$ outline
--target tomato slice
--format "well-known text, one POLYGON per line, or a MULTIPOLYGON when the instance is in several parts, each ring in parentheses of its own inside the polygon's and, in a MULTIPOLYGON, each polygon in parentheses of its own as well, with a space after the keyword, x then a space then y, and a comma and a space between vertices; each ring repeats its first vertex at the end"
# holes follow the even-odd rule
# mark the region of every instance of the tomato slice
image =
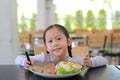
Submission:
POLYGON ((51 71, 51 75, 52 74, 56 75, 56 70, 52 70, 54 71, 51 71))

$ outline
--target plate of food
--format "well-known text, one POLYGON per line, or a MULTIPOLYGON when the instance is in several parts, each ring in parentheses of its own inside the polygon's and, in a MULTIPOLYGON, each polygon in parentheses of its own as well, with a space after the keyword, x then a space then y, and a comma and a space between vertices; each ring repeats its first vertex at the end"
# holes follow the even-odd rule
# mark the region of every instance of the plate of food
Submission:
POLYGON ((63 62, 59 62, 59 63, 55 65, 54 63, 50 63, 43 66, 38 65, 34 65, 29 67, 29 70, 33 73, 40 76, 52 78, 60 78, 71 77, 77 75, 81 75, 85 73, 87 69, 84 69, 82 65, 80 64, 75 63, 71 62, 67 62, 61 61, 63 62))

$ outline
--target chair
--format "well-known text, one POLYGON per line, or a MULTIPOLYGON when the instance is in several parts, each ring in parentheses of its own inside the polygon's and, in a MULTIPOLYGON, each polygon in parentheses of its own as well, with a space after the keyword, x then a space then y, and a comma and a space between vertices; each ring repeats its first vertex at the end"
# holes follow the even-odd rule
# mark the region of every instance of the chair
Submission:
MULTIPOLYGON (((20 49, 29 50, 31 50, 28 52, 32 53, 30 52, 32 51, 33 54, 32 46, 33 48, 34 40, 33 38, 34 32, 22 32, 20 33, 19 34, 19 43, 20 49)), ((22 52, 22 54, 23 54, 23 53, 22 52)))
POLYGON ((88 54, 89 48, 87 47, 72 47, 72 56, 80 56, 81 58, 83 51, 87 51, 88 54))
POLYGON ((79 36, 81 35, 86 36, 90 34, 92 34, 92 32, 87 30, 76 29, 75 31, 74 29, 74 33, 79 36))
POLYGON ((87 36, 86 43, 86 47, 87 45, 90 49, 90 51, 89 52, 91 57, 93 57, 97 55, 100 55, 101 52, 103 55, 106 45, 107 36, 104 34, 100 33, 98 34, 91 34, 87 36))
POLYGON ((39 29, 41 30, 36 31, 36 34, 34 38, 34 55, 38 55, 39 54, 42 52, 46 53, 46 49, 44 45, 43 38, 43 36, 44 30, 39 29))
POLYGON ((40 30, 42 29, 39 30, 35 33, 42 35, 43 35, 43 34, 45 30, 40 30))
POLYGON ((37 55, 41 53, 42 52, 46 53, 46 49, 43 45, 43 47, 39 46, 35 46, 34 49, 34 55, 37 55))
POLYGON ((114 32, 112 32, 111 37, 111 44, 109 48, 106 48, 104 55, 105 56, 106 56, 110 57, 109 61, 110 59, 110 64, 113 62, 111 61, 114 56, 117 60, 117 56, 119 60, 118 63, 119 65, 120 63, 120 33, 114 32))
POLYGON ((85 46, 86 46, 86 36, 89 34, 91 34, 91 32, 87 30, 83 30, 78 29, 74 30, 74 36, 71 36, 73 40, 73 44, 74 42, 75 46, 72 47, 85 46))

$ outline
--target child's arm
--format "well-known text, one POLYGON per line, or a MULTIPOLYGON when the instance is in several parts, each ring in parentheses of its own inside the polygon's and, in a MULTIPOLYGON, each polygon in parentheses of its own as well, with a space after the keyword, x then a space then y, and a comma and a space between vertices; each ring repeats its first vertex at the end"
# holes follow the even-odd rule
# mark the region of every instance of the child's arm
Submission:
POLYGON ((17 56, 15 60, 15 64, 18 65, 24 66, 24 63, 26 59, 26 56, 22 55, 18 55, 20 56, 17 56))
POLYGON ((100 56, 95 56, 97 57, 90 58, 91 62, 92 62, 92 66, 90 67, 95 67, 102 66, 107 64, 107 61, 104 57, 100 56))
MULTIPOLYGON (((29 65, 29 61, 27 61, 27 59, 25 55, 20 55, 18 56, 17 56, 15 60, 15 64, 18 65, 25 66, 25 63, 28 63, 29 65)), ((43 62, 44 60, 45 54, 43 53, 40 54, 35 56, 30 56, 30 59, 34 62, 32 63, 37 62, 43 62)))
POLYGON ((82 57, 82 63, 84 66, 91 67, 95 67, 102 66, 107 64, 107 61, 104 57, 100 56, 95 56, 97 57, 90 58, 88 54, 83 54, 82 57))
POLYGON ((24 68, 27 69, 32 65, 36 62, 32 59, 30 60, 32 61, 28 61, 27 58, 24 62, 24 68))
POLYGON ((98 56, 90 58, 88 53, 88 49, 86 47, 86 50, 82 53, 82 57, 81 60, 82 58, 82 63, 84 66, 91 67, 95 67, 102 66, 107 64, 107 60, 103 57, 102 56, 98 56))

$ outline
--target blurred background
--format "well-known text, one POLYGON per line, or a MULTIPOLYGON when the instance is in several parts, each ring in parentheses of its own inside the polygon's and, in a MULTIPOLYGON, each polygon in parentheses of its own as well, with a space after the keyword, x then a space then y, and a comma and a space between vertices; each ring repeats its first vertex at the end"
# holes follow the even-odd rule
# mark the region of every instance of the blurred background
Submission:
MULTIPOLYGON (((30 55, 34 55, 34 51, 39 50, 41 50, 34 47, 40 46, 44 46, 43 42, 42 41, 42 35, 44 31, 47 27, 48 26, 55 23, 60 24, 66 27, 70 34, 70 36, 72 36, 74 40, 73 45, 73 47, 79 46, 81 36, 75 33, 77 30, 88 31, 82 34, 86 36, 90 33, 87 32, 92 32, 93 34, 96 30, 98 32, 105 31, 110 31, 110 36, 115 31, 117 31, 117 33, 120 33, 120 8, 119 10, 120 4, 119 6, 120 1, 118 0, 3 0, 0 0, 4 2, 0 3, 0 23, 1 27, 0 32, 0 54, 3 56, 0 56, 0 64, 14 64, 14 60, 17 55, 20 54, 24 54, 24 50, 28 50, 30 55), (85 34, 88 33, 87 35, 85 34), (76 43, 77 40, 77 45, 76 43)), ((115 57, 115 62, 116 62, 118 63, 109 63, 110 64, 118 64, 119 62, 119 54, 117 55, 118 59, 117 61, 115 57)), ((108 41, 107 47, 109 46, 111 49, 111 42, 108 41)), ((117 45, 117 50, 120 49, 120 44, 117 45)))
MULTIPOLYGON (((119 7, 120 5, 118 4, 120 1, 118 0, 83 0, 49 0, 45 0, 45 2, 49 4, 48 5, 46 4, 45 6, 45 10, 48 11, 48 15, 52 13, 50 12, 53 11, 53 14, 51 15, 53 19, 50 19, 55 23, 61 24, 65 26, 68 30, 72 32, 73 31, 76 29, 83 29, 90 30, 95 29, 99 30, 112 29, 120 29, 120 24, 119 20, 120 12, 119 7), (49 12, 49 10, 50 10, 52 11, 49 12), (52 7, 53 9, 50 8, 52 7)), ((44 12, 44 9, 42 9, 38 6, 39 4, 40 3, 43 5, 40 1, 39 3, 36 3, 40 0, 30 0, 32 1, 26 0, 17 0, 17 6, 18 28, 19 32, 20 32, 24 31, 24 27, 26 31, 32 31, 36 30, 37 24, 36 25, 36 20, 39 14, 39 9, 43 10, 44 12)), ((41 27, 40 25, 39 27, 41 27)))

